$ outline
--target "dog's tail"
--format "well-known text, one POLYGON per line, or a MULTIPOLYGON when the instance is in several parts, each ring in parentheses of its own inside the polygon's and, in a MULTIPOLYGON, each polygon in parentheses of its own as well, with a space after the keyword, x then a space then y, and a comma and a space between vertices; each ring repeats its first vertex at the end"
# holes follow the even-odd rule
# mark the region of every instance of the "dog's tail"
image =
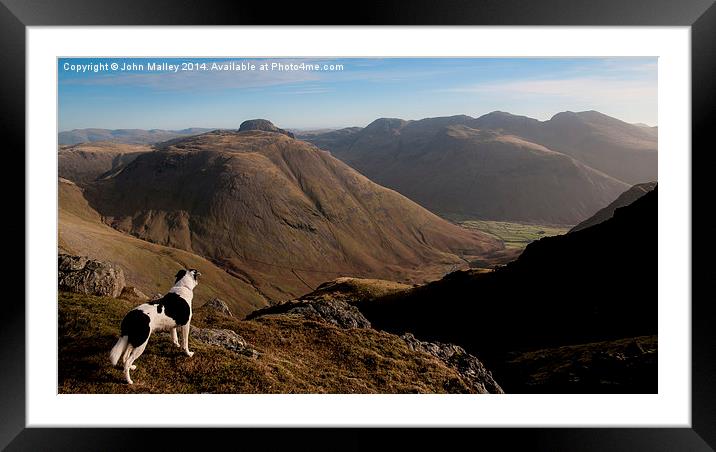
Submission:
POLYGON ((124 352, 128 345, 128 340, 129 340, 128 336, 121 336, 111 350, 109 355, 112 365, 116 366, 121 356, 124 352))

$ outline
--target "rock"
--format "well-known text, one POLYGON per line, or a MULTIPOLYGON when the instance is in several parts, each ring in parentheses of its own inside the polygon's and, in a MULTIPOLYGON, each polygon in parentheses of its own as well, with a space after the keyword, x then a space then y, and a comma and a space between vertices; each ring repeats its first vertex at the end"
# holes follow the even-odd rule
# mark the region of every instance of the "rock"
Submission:
POLYGON ((492 393, 505 393, 497 382, 493 379, 491 372, 474 356, 466 352, 462 347, 455 345, 436 342, 425 342, 419 340, 409 333, 405 333, 401 337, 406 343, 411 350, 426 353, 435 356, 447 365, 457 371, 467 385, 471 386, 477 393, 485 394, 492 393))
POLYGON ((213 298, 203 305, 201 309, 222 315, 233 317, 233 315, 228 305, 223 301, 218 298, 213 298))
POLYGON ((127 300, 138 301, 146 301, 150 298, 135 287, 131 286, 127 286, 122 289, 119 298, 127 300))
POLYGON ((635 340, 630 343, 629 344, 624 350, 624 354, 631 357, 635 356, 639 356, 646 353, 646 351, 639 342, 635 340))
POLYGON ((93 260, 86 257, 62 254, 58 255, 58 290, 102 296, 118 297, 125 286, 125 277, 122 269, 110 263, 93 260))
POLYGON ((240 125, 239 132, 255 130, 270 132, 279 133, 289 136, 291 138, 295 138, 293 133, 277 127, 270 121, 263 119, 254 119, 245 121, 240 125))
POLYGON ((260 355, 258 351, 250 347, 246 341, 234 331, 227 329, 219 329, 191 327, 190 332, 190 336, 194 339, 208 345, 220 346, 233 352, 255 359, 260 355))
POLYGON ((295 300, 255 311, 245 318, 249 320, 266 315, 275 314, 295 314, 300 315, 312 320, 317 320, 327 322, 342 328, 371 328, 371 324, 363 315, 358 308, 344 301, 340 300, 311 299, 313 300, 295 300))

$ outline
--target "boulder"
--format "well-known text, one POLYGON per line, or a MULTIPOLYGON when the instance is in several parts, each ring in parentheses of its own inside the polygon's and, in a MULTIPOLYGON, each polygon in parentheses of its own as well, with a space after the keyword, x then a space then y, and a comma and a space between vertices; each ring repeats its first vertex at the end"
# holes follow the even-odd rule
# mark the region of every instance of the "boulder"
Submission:
POLYGON ((228 305, 224 301, 220 299, 215 297, 213 298, 203 305, 201 309, 205 310, 205 311, 227 316, 234 317, 228 305))
POLYGON ((58 290, 101 296, 119 297, 125 285, 125 278, 123 270, 114 264, 99 261, 80 256, 62 254, 58 255, 58 290))
POLYGON ((358 308, 342 300, 338 300, 312 299, 313 300, 295 300, 255 311, 247 316, 247 320, 254 319, 265 315, 276 314, 293 314, 300 315, 308 319, 327 322, 342 328, 371 328, 371 324, 363 315, 358 308))
POLYGON ((249 346, 247 342, 233 330, 225 329, 204 328, 190 327, 190 336, 195 340, 208 345, 219 346, 238 354, 246 356, 255 359, 259 357, 259 352, 249 346))
POLYGON ((493 379, 491 372, 474 356, 466 352, 462 347, 455 345, 436 342, 427 342, 419 340, 409 333, 405 333, 401 337, 406 343, 411 350, 426 353, 436 357, 458 373, 462 378, 464 382, 470 386, 478 393, 484 394, 495 393, 505 393, 497 382, 493 379))

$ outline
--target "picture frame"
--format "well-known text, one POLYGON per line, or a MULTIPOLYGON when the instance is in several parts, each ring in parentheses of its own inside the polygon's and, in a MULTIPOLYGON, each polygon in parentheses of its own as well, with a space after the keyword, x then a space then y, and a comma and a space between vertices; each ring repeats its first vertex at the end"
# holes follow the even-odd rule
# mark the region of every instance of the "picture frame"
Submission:
MULTIPOLYGON (((691 26, 692 103, 692 243, 699 243, 692 250, 692 428, 577 428, 519 429, 401 430, 331 429, 327 431, 266 429, 251 435, 240 435, 248 441, 268 438, 276 448, 282 446, 357 450, 393 440, 400 441, 401 448, 439 446, 449 437, 452 444, 496 443, 507 449, 522 447, 541 450, 716 450, 716 336, 711 327, 716 311, 710 299, 697 292, 714 273, 693 264, 708 256, 713 249, 706 236, 705 210, 694 209, 697 202, 705 203, 710 191, 701 172, 707 171, 710 145, 709 128, 713 122, 716 97, 713 82, 716 71, 716 11, 712 0, 693 0, 678 3, 665 0, 622 2, 612 0, 600 2, 549 0, 526 4, 517 0, 457 1, 439 5, 423 0, 404 5, 394 0, 358 7, 353 15, 341 14, 336 4, 288 5, 276 8, 271 5, 212 2, 177 5, 168 0, 151 2, 125 1, 121 5, 103 1, 74 0, 62 2, 2 0, 0 4, 0 44, 5 58, 0 89, 4 112, 1 126, 11 149, 25 149, 25 56, 26 26, 107 25, 286 25, 290 24, 377 25, 415 25, 660 26, 691 26)), ((117 450, 129 447, 151 447, 154 443, 167 447, 205 446, 208 437, 216 445, 236 440, 236 432, 230 429, 217 429, 207 433, 194 429, 164 429, 158 433, 148 429, 45 429, 25 428, 25 312, 23 304, 7 301, 0 317, 0 338, 3 367, 0 395, 0 445, 10 450, 117 450)), ((25 225, 14 224, 10 232, 15 236, 25 236, 25 225)), ((12 158, 17 168, 26 166, 18 151, 12 158)))

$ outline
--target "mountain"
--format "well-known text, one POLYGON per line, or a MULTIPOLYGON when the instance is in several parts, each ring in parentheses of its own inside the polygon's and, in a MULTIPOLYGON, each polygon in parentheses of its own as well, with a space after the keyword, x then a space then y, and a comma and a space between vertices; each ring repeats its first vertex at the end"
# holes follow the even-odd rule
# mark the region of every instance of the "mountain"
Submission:
POLYGON ((126 144, 107 142, 93 142, 60 146, 58 152, 58 169, 59 177, 67 179, 79 184, 86 184, 106 173, 117 169, 133 160, 141 154, 152 150, 151 146, 142 144, 126 144))
MULTIPOLYGON (((358 307, 374 327, 396 333, 410 332, 425 340, 438 340, 457 344, 479 357, 492 369, 498 381, 505 381, 506 370, 516 354, 534 351, 533 360, 548 353, 535 351, 551 349, 553 355, 559 347, 657 335, 657 187, 629 205, 616 209, 612 218, 593 226, 564 235, 545 238, 530 244, 517 260, 490 273, 455 272, 438 281, 403 292, 359 303, 358 307)), ((656 388, 655 360, 651 360, 654 366, 645 387, 656 388)), ((518 388, 505 385, 505 392, 515 392, 518 388)), ((560 359, 571 362, 565 351, 560 359)))
POLYGON ((89 128, 85 129, 76 129, 69 131, 58 132, 58 143, 61 145, 70 145, 88 142, 103 141, 109 141, 117 143, 134 144, 152 144, 183 136, 188 136, 203 133, 213 129, 203 128, 190 128, 178 130, 173 130, 153 129, 149 130, 139 129, 110 129, 89 128))
POLYGON ((158 151, 141 155, 116 174, 89 184, 85 192, 90 203, 113 228, 151 242, 189 251, 205 257, 249 281, 270 300, 284 300, 306 293, 325 280, 341 276, 375 277, 414 283, 437 278, 454 269, 465 267, 472 257, 485 256, 503 249, 502 242, 479 232, 465 230, 438 217, 398 193, 375 184, 326 152, 282 133, 251 130, 247 131, 216 131, 158 145, 158 151))
POLYGON ((574 232, 603 222, 613 217, 615 211, 618 208, 624 207, 632 203, 658 186, 656 182, 649 182, 647 183, 635 185, 621 195, 614 201, 606 207, 599 211, 591 217, 575 226, 569 231, 574 232))
POLYGON ((155 293, 162 293, 170 288, 177 270, 181 268, 201 268, 202 278, 202 290, 198 292, 193 304, 197 307, 214 297, 226 300, 233 312, 242 316, 258 308, 267 306, 267 301, 246 281, 231 275, 204 258, 189 252, 147 242, 117 231, 102 223, 101 216, 88 203, 84 196, 83 189, 71 181, 60 178, 58 186, 58 247, 60 252, 78 255, 111 262, 121 268, 126 275, 127 285, 135 287, 149 296, 155 293))
MULTIPOLYGON (((628 185, 588 166, 579 160, 516 135, 493 130, 490 124, 480 128, 475 126, 476 120, 468 116, 457 116, 408 121, 392 118, 378 119, 362 130, 346 129, 306 138, 311 142, 326 149, 373 180, 397 191, 436 213, 486 219, 556 224, 574 224, 585 219, 610 202, 627 189, 628 185)), ((523 117, 524 129, 528 130, 538 121, 523 117)))
POLYGON ((656 128, 647 128, 627 123, 595 111, 574 112, 568 111, 556 114, 549 120, 544 122, 522 116, 518 116, 503 112, 492 112, 473 121, 471 126, 478 128, 486 128, 518 136, 556 151, 570 156, 593 168, 631 185, 657 180, 658 149, 656 128))

